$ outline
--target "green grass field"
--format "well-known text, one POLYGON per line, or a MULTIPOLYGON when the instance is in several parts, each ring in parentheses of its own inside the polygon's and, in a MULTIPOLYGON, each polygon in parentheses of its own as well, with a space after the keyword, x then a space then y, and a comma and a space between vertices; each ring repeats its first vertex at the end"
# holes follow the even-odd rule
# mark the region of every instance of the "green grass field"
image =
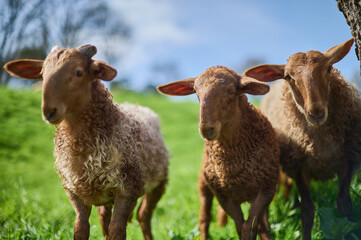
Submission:
MULTIPOLYGON (((0 239, 72 239, 75 214, 61 185, 61 181, 54 167, 53 146, 52 134, 54 127, 44 122, 41 116, 41 93, 27 90, 9 90, 5 88, 0 88, 0 239)), ((152 220, 152 231, 155 239, 199 239, 198 222, 199 201, 197 190, 197 181, 201 160, 203 142, 198 133, 198 104, 191 102, 174 102, 160 95, 143 94, 126 91, 113 91, 115 101, 138 103, 150 107, 161 116, 162 131, 171 156, 169 182, 165 194, 159 203, 152 220)), ((360 239, 361 217, 361 174, 352 181, 352 194, 355 215, 353 223, 335 214, 337 190, 337 180, 330 181, 325 183, 312 183, 312 193, 316 208, 321 210, 316 212, 315 223, 313 230, 313 239, 360 239)), ((269 217, 272 233, 274 239, 299 239, 301 232, 300 209, 292 209, 294 198, 286 202, 278 192, 269 209, 269 217)), ((214 217, 210 229, 211 239, 238 239, 232 220, 225 228, 218 227, 214 217)), ((94 207, 90 219, 91 230, 90 239, 102 239, 100 226, 96 212, 94 207)), ((127 232, 128 239, 142 239, 142 234, 138 223, 134 218, 132 223, 128 225, 127 232)), ((243 204, 242 207, 247 218, 249 204, 243 204)), ((216 212, 216 201, 213 202, 213 216, 216 212)), ((293 196, 297 191, 293 189, 293 196)))

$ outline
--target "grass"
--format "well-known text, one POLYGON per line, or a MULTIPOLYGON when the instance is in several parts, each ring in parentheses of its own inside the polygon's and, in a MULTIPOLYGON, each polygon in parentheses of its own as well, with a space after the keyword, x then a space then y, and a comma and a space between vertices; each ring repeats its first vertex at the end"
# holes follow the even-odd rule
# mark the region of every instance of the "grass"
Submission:
MULTIPOLYGON (((61 181, 54 167, 53 146, 52 134, 54 127, 45 123, 41 118, 41 93, 24 90, 11 90, 0 87, 0 239, 72 239, 75 214, 67 197, 61 185, 61 181)), ((149 106, 160 115, 163 132, 167 146, 171 154, 169 183, 165 194, 159 203, 152 220, 154 239, 163 239, 182 240, 199 239, 198 222, 199 201, 197 190, 197 184, 198 172, 200 167, 203 143, 198 133, 198 104, 191 102, 174 102, 162 96, 150 94, 141 94, 128 91, 117 91, 113 93, 115 101, 122 102, 126 101, 149 106)), ((343 239, 361 239, 358 229, 360 225, 361 201, 361 174, 352 181, 352 194, 355 211, 355 223, 339 217, 335 211, 337 191, 337 180, 330 181, 325 183, 313 183, 311 190, 317 209, 326 208, 320 215, 316 211, 315 224, 313 230, 313 239, 343 239), (345 226, 338 230, 331 225, 345 226)), ((292 199, 286 202, 278 192, 269 210, 269 217, 272 233, 274 239, 298 239, 301 234, 300 210, 292 208, 297 191, 293 189, 292 199)), ((214 218, 210 228, 212 239, 238 239, 232 220, 225 228, 218 227, 214 218)), ((96 212, 94 207, 90 218, 91 232, 91 239, 102 239, 100 226, 96 212)), ((142 239, 142 234, 138 223, 134 218, 132 223, 128 225, 127 232, 128 239, 142 239)), ((249 208, 249 204, 242 205, 246 217, 249 208)), ((217 203, 212 210, 215 216, 217 203)))

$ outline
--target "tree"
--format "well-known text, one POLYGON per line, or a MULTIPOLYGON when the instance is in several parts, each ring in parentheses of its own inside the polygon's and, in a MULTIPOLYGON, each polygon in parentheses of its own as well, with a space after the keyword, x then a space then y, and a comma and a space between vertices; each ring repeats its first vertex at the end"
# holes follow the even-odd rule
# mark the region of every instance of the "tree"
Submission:
MULTIPOLYGON (((361 5, 360 0, 337 0, 337 5, 340 11, 343 13, 348 25, 350 26, 352 35, 354 37, 355 41, 356 49, 355 49, 358 60, 360 60, 361 58, 361 5)), ((360 71, 361 69, 361 62, 360 64, 360 71)))
POLYGON ((62 47, 68 48, 71 47, 75 47, 81 44, 95 42, 102 45, 98 48, 101 48, 106 61, 111 64, 119 60, 120 50, 119 44, 130 39, 131 33, 130 29, 126 22, 118 12, 116 14, 108 5, 108 1, 104 0, 92 1, 94 0, 80 0, 76 1, 70 0, 47 0, 48 9, 52 7, 53 11, 47 11, 47 19, 50 20, 51 28, 51 32, 49 35, 52 45, 58 44, 62 47))
POLYGON ((41 37, 33 38, 29 37, 29 31, 30 27, 35 27, 39 24, 35 22, 38 19, 34 16, 40 15, 39 10, 39 6, 43 5, 44 0, 5 0, 2 4, 0 10, 0 84, 6 84, 9 80, 9 75, 4 72, 2 66, 14 56, 16 57, 16 53, 18 53, 20 48, 25 45, 31 45, 36 43, 41 44, 43 40, 41 37))
POLYGON ((130 33, 129 28, 125 23, 123 19, 119 19, 110 9, 106 1, 80 0, 76 1, 70 0, 48 0, 47 3, 50 8, 52 7, 54 11, 48 11, 47 19, 52 20, 53 32, 52 37, 56 39, 61 43, 62 47, 73 47, 86 36, 86 39, 92 38, 96 35, 103 34, 107 36, 102 38, 105 39, 109 38, 109 35, 119 35, 123 37, 129 37, 130 33))
POLYGON ((105 60, 111 63, 119 58, 119 51, 117 51, 117 45, 120 40, 128 40, 130 37, 130 30, 128 26, 118 13, 113 13, 108 5, 108 1, 104 0, 92 1, 94 0, 80 0, 76 1, 70 0, 5 0, 0 10, 0 84, 7 84, 11 77, 3 71, 3 65, 8 61, 19 58, 21 52, 25 49, 29 53, 33 47, 35 55, 28 56, 34 58, 38 57, 43 58, 53 45, 58 45, 65 48, 72 47, 76 47, 82 43, 90 43, 94 41, 102 44, 105 60))

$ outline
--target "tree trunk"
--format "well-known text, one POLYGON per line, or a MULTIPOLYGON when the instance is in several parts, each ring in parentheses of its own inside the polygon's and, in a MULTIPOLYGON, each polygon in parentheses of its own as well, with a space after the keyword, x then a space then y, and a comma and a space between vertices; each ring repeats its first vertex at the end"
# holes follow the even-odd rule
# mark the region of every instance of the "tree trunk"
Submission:
MULTIPOLYGON (((356 49, 355 49, 358 60, 360 60, 361 56, 361 1, 359 0, 337 0, 337 5, 340 11, 343 13, 348 25, 350 26, 351 32, 355 40, 355 43, 356 49)), ((360 65, 360 72, 361 70, 361 63, 360 65)))

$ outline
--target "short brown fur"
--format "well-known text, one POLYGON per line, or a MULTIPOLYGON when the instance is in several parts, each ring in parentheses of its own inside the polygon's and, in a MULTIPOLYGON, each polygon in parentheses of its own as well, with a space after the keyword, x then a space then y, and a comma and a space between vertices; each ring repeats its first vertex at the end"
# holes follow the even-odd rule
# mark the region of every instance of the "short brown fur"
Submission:
POLYGON ((349 187, 352 177, 359 168, 361 163, 361 102, 358 90, 345 80, 341 75, 332 65, 343 58, 348 52, 353 42, 353 38, 324 52, 312 51, 304 53, 297 53, 291 56, 286 65, 261 65, 247 70, 244 74, 263 81, 272 81, 278 78, 266 76, 275 76, 286 79, 286 81, 277 83, 262 101, 261 109, 270 120, 279 135, 281 151, 281 164, 284 171, 296 181, 301 198, 301 213, 303 228, 303 239, 311 239, 311 232, 314 216, 314 207, 309 190, 311 179, 320 180, 330 180, 337 174, 339 182, 339 193, 337 203, 338 209, 342 215, 351 217, 352 209, 349 187))
POLYGON ((143 231, 144 238, 148 240, 152 238, 150 223, 151 216, 156 204, 162 195, 167 181, 168 163, 168 153, 160 133, 159 120, 156 114, 147 108, 130 104, 116 104, 112 99, 110 94, 100 80, 111 81, 115 76, 117 71, 105 63, 91 59, 97 50, 94 46, 88 45, 77 48, 69 49, 59 49, 55 48, 43 62, 28 60, 24 61, 20 60, 9 62, 5 69, 14 75, 29 79, 44 77, 42 107, 44 120, 56 126, 55 139, 55 145, 56 167, 63 181, 63 185, 67 192, 76 214, 74 229, 74 239, 89 239, 89 225, 88 219, 93 205, 100 206, 98 210, 103 233, 108 239, 125 239, 127 222, 136 204, 138 198, 145 194, 137 216, 143 231), (36 77, 33 72, 38 73, 36 77))
POLYGON ((173 90, 180 96, 183 90, 184 96, 195 91, 200 101, 199 130, 201 135, 204 139, 204 151, 201 170, 199 176, 199 190, 201 206, 199 221, 199 226, 202 239, 209 238, 208 230, 211 218, 211 207, 213 196, 217 198, 222 207, 235 221, 238 234, 243 239, 256 239, 257 231, 262 239, 269 239, 270 237, 267 215, 268 206, 275 194, 278 177, 279 163, 279 149, 277 136, 268 120, 254 107, 248 103, 245 93, 263 94, 268 91, 268 86, 252 79, 240 76, 230 69, 220 66, 209 68, 196 78, 176 82, 157 87, 161 93, 173 95, 173 90), (248 220, 244 221, 240 204, 247 201, 252 203, 248 220), (177 88, 182 91, 175 90, 177 88))

